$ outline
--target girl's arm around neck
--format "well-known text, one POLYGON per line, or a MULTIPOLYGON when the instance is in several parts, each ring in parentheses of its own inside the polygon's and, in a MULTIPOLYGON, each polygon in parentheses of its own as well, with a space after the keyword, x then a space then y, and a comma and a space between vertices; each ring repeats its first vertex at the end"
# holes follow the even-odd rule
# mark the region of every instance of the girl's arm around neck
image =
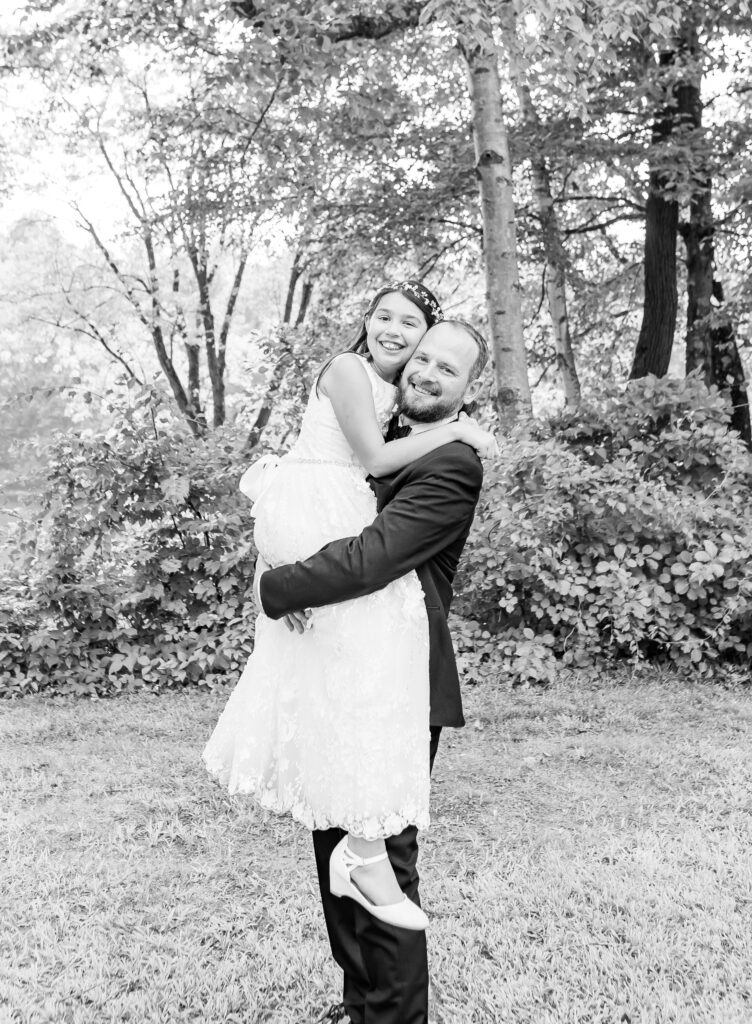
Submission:
POLYGON ((384 476, 397 471, 439 447, 460 438, 461 431, 457 423, 453 422, 414 435, 388 442, 384 441, 377 419, 369 376, 361 358, 353 353, 344 353, 330 364, 321 380, 323 392, 330 400, 340 427, 359 462, 373 476, 384 476))

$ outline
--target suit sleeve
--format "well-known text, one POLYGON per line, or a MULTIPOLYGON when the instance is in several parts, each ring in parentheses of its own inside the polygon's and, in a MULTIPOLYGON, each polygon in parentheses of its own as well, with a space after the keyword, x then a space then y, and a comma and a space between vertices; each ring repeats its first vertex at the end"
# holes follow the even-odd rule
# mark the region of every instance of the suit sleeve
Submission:
POLYGON ((274 620, 290 612, 337 603, 373 593, 429 560, 467 531, 473 516, 482 481, 482 468, 478 459, 463 445, 452 445, 433 453, 434 457, 421 460, 409 471, 409 478, 371 524, 357 536, 331 542, 306 560, 275 568, 263 573, 260 582, 261 600, 265 613, 274 620))

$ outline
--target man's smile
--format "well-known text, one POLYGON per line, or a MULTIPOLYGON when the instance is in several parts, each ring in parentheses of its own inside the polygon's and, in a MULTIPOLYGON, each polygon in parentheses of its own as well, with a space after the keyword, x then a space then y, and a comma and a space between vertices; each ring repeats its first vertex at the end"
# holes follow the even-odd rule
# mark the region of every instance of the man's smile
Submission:
POLYGON ((440 394, 440 390, 436 385, 425 382, 416 381, 413 377, 408 382, 409 387, 413 389, 418 394, 430 397, 435 397, 440 394))

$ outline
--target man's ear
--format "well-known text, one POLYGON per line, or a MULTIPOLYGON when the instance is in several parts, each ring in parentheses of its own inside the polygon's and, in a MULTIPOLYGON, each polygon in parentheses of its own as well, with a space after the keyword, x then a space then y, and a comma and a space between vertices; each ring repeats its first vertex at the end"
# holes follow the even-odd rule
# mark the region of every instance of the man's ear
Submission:
POLYGON ((470 405, 477 396, 481 388, 482 384, 481 378, 477 378, 469 383, 464 393, 463 400, 463 405, 470 405))

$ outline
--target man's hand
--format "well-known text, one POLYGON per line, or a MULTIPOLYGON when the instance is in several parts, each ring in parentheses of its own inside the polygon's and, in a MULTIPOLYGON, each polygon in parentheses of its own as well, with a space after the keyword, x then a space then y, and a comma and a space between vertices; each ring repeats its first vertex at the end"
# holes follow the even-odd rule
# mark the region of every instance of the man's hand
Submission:
MULTIPOLYGON (((292 612, 282 618, 288 630, 302 634, 307 629, 311 627, 310 617, 312 612, 308 609, 300 611, 292 612)), ((256 563, 253 585, 254 602, 259 613, 264 613, 260 592, 260 585, 261 575, 272 567, 259 554, 256 563)))
POLYGON ((302 611, 292 612, 284 616, 282 620, 290 631, 297 632, 301 634, 311 627, 312 623, 310 619, 311 613, 310 608, 302 611))

